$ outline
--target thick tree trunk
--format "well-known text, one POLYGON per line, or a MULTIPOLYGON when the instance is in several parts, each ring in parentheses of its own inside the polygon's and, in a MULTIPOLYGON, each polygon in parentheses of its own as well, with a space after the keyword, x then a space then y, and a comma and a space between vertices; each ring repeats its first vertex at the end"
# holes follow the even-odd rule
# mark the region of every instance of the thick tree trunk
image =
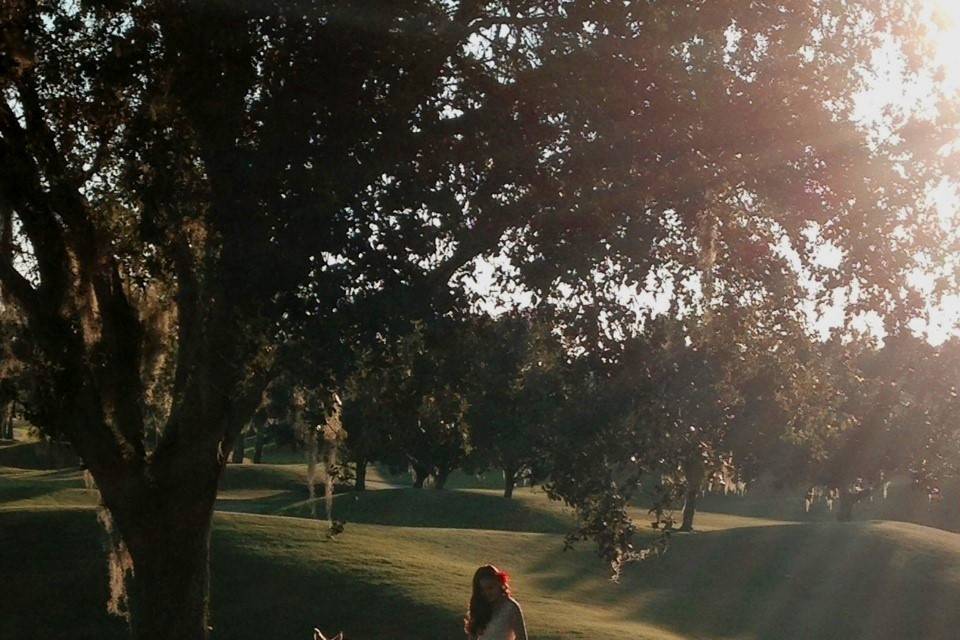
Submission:
POLYGON ((840 490, 839 503, 837 513, 837 520, 841 522, 847 522, 852 520, 854 506, 870 493, 865 491, 854 492, 844 488, 840 490))
POLYGON ((365 484, 368 461, 365 459, 358 459, 355 464, 356 467, 355 472, 355 491, 366 491, 366 482, 365 484))
POLYGON ((245 438, 242 432, 237 436, 235 445, 232 453, 232 457, 231 461, 234 463, 243 463, 245 452, 245 438))
POLYGON ((425 482, 430 473, 430 469, 424 466, 418 465, 413 465, 414 479, 413 487, 418 489, 423 488, 425 482))
POLYGON ((511 466, 504 467, 504 497, 508 499, 512 498, 513 493, 516 483, 516 478, 517 474, 515 469, 511 466))
POLYGON ((437 468, 436 472, 434 474, 434 489, 440 490, 444 489, 452 469, 448 468, 445 465, 437 468))
POLYGON ((692 531, 697 499, 698 489, 688 484, 686 489, 685 498, 682 514, 682 521, 679 531, 692 531))
POLYGON ((135 640, 207 640, 209 636, 208 620, 209 598, 209 556, 211 527, 216 488, 216 474, 211 473, 207 480, 151 480, 149 486, 142 480, 125 480, 108 477, 98 479, 102 497, 112 516, 114 530, 126 546, 132 561, 132 575, 126 580, 132 636, 135 640))
POLYGON ((255 447, 253 459, 253 463, 257 464, 261 463, 265 436, 265 424, 261 421, 256 421, 255 424, 256 433, 255 438, 255 447))
POLYGON ((129 543, 134 566, 134 575, 131 595, 131 626, 135 640, 204 640, 208 639, 209 559, 210 521, 204 526, 186 527, 171 523, 171 528, 145 536, 139 541, 129 543))
POLYGON ((8 401, 0 404, 0 440, 14 440, 13 427, 13 423, 14 405, 13 401, 8 401))
POLYGON ((679 531, 692 531, 698 494, 705 475, 705 468, 702 459, 698 452, 690 457, 684 464, 685 486, 685 498, 682 515, 682 521, 679 531))

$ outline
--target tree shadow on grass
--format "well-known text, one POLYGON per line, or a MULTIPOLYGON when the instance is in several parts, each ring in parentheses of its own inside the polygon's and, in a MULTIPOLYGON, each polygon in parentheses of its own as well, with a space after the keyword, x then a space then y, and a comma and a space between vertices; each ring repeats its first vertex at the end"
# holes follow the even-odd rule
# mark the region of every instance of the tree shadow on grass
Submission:
POLYGON ((83 489, 83 483, 76 469, 69 469, 44 473, 25 472, 20 474, 16 470, 0 471, 0 507, 12 502, 37 498, 45 496, 68 489, 83 489))
MULTIPOLYGON (((348 640, 409 637, 426 638, 462 637, 460 614, 416 601, 402 591, 403 586, 345 570, 332 563, 310 562, 302 542, 282 536, 271 543, 290 546, 296 552, 291 556, 265 554, 245 543, 249 536, 243 526, 232 531, 216 526, 212 539, 212 637, 234 640, 311 639, 313 625, 333 632, 345 630, 348 640)), ((102 543, 103 533, 93 511, 14 510, 0 513, 0 584, 6 585, 0 602, 0 640, 34 638, 49 640, 72 640, 90 638, 118 640, 130 637, 125 622, 106 613, 108 595, 106 554, 102 543)))
POLYGON ((266 638, 310 639, 315 625, 329 635, 343 631, 347 640, 387 638, 462 638, 462 621, 456 612, 414 600, 399 585, 350 572, 330 562, 305 562, 303 558, 279 559, 254 553, 216 533, 213 551, 213 637, 240 640, 262 640, 266 638))
MULTIPOLYGON (((950 539, 941 543, 916 543, 915 529, 901 531, 866 523, 758 527, 675 536, 666 556, 628 567, 622 584, 607 588, 610 604, 626 615, 690 637, 727 638, 849 640, 953 639, 960 624, 960 611, 953 604, 960 592, 960 578, 955 568, 960 555, 950 539)), ((576 562, 559 563, 551 567, 546 554, 537 568, 543 588, 567 592, 580 588, 600 589, 596 571, 583 566, 586 554, 576 562)), ((936 531, 937 536, 952 535, 936 531)))
POLYGON ((304 502, 307 497, 307 492, 305 488, 287 491, 266 489, 262 490, 238 490, 221 492, 218 496, 215 509, 219 511, 268 515, 280 513, 294 505, 304 502))
POLYGON ((306 492, 305 481, 306 477, 300 466, 293 465, 250 464, 227 464, 219 482, 219 489, 225 490, 260 489, 293 490, 302 489, 306 492))
MULTIPOLYGON (((566 533, 572 529, 573 519, 557 506, 542 507, 523 499, 508 500, 498 495, 471 491, 455 491, 423 489, 386 489, 366 492, 337 494, 334 501, 333 517, 347 522, 393 526, 474 529, 544 533, 566 533)), ((280 515, 306 517, 311 515, 313 505, 307 500, 275 512, 280 515)), ((324 514, 323 498, 316 500, 317 513, 324 514)))
POLYGON ((92 510, 44 511, 17 510, 0 513, 0 584, 4 585, 4 594, 0 601, 0 640, 19 640, 25 638, 41 638, 45 640, 75 640, 79 638, 96 638, 100 640, 121 640, 129 637, 125 622, 106 613, 108 594, 106 554, 102 545, 102 531, 92 510))
MULTIPOLYGON (((960 493, 960 480, 945 480, 941 486, 944 498, 942 502, 930 503, 926 491, 907 480, 899 478, 889 487, 887 499, 882 499, 879 491, 870 499, 859 502, 853 510, 853 521, 888 520, 914 523, 960 533, 960 509, 956 509, 957 497, 960 493)), ((817 501, 809 512, 804 511, 803 491, 783 491, 774 493, 748 493, 744 496, 708 494, 698 500, 698 510, 704 512, 807 523, 820 522, 836 522, 836 513, 828 509, 824 500, 817 501)), ((638 500, 633 505, 636 509, 646 511, 644 500, 638 500)))
POLYGON ((12 444, 4 443, 0 448, 0 467, 12 467, 16 468, 42 470, 77 468, 81 462, 79 458, 68 445, 39 441, 35 442, 17 442, 12 444))

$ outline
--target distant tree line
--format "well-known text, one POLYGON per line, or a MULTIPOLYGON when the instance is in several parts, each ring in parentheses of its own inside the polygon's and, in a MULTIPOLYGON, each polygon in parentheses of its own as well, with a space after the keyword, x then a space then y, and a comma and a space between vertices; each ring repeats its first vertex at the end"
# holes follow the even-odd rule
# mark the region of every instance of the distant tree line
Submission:
MULTIPOLYGON (((502 474, 504 496, 510 498, 518 482, 536 483, 580 510, 582 534, 597 534, 613 516, 624 521, 624 540, 633 532, 624 510, 631 504, 645 503, 655 515, 681 511, 680 520, 657 525, 684 530, 693 528, 697 501, 711 477, 751 484, 763 474, 788 487, 819 483, 838 489, 840 498, 839 519, 849 519, 855 505, 894 473, 911 474, 918 483, 937 484, 959 470, 960 428, 953 423, 960 378, 960 342, 954 339, 936 346, 910 333, 880 339, 865 335, 818 340, 799 321, 769 330, 770 311, 760 308, 686 318, 654 317, 603 359, 568 343, 557 320, 533 309, 510 311, 496 317, 468 313, 410 325, 408 333, 380 339, 355 354, 354 364, 339 390, 343 399, 342 480, 351 479, 354 490, 364 491, 367 467, 374 462, 393 473, 411 472, 413 487, 444 488, 451 471, 502 474)), ((293 425, 287 376, 270 385, 248 428, 258 444, 253 461, 259 461, 265 432, 277 445, 303 448, 303 432, 293 425)))

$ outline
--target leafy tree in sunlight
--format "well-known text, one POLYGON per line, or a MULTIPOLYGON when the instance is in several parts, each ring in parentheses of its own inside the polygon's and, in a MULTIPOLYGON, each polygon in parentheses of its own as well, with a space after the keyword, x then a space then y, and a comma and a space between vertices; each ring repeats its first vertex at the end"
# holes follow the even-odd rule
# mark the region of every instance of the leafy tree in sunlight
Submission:
POLYGON ((358 354, 355 368, 345 387, 343 422, 347 433, 346 448, 348 461, 353 464, 355 481, 354 488, 358 491, 366 491, 366 477, 369 464, 380 461, 395 468, 401 465, 395 460, 398 448, 392 444, 393 417, 388 396, 391 387, 384 384, 384 378, 388 373, 387 364, 370 353, 358 354), (391 466, 391 451, 393 457, 391 466))
POLYGON ((849 520, 857 503, 879 490, 883 482, 896 474, 911 473, 921 489, 940 485, 943 479, 957 474, 960 469, 960 427, 956 423, 960 369, 960 344, 955 338, 935 347, 919 336, 902 334, 885 338, 881 347, 873 339, 823 345, 814 361, 791 372, 791 384, 785 388, 795 409, 790 422, 790 439, 809 456, 805 476, 814 482, 837 488, 841 492, 837 519, 849 520))
POLYGON ((781 359, 787 360, 812 339, 789 313, 760 307, 685 319, 663 316, 649 320, 640 334, 623 341, 615 360, 601 367, 582 358, 578 366, 586 372, 585 380, 572 385, 573 392, 565 411, 570 418, 551 432, 546 450, 551 474, 546 488, 557 497, 576 496, 572 503, 578 510, 580 529, 573 537, 594 537, 611 522, 621 523, 607 542, 622 548, 614 561, 643 554, 630 545, 637 526, 627 516, 628 505, 642 499, 657 516, 655 526, 675 530, 670 512, 679 508, 683 514, 675 529, 692 530, 698 499, 709 473, 727 466, 738 470, 740 478, 753 477, 766 469, 767 460, 753 458, 780 447, 788 435, 785 407, 776 393, 785 380, 779 373, 781 359))
POLYGON ((744 354, 724 353, 718 347, 731 346, 734 350, 738 347, 728 334, 719 345, 703 340, 696 330, 692 334, 680 324, 667 321, 654 328, 633 347, 641 353, 630 353, 622 362, 625 377, 642 376, 636 382, 645 401, 634 409, 633 418, 640 428, 654 427, 663 433, 663 441, 654 449, 659 467, 668 472, 662 475, 661 483, 676 485, 664 495, 678 492, 682 500, 682 516, 679 531, 692 531, 697 500, 709 472, 722 465, 728 450, 726 438, 731 422, 741 403, 733 372, 742 373, 744 354))
POLYGON ((562 416, 560 410, 566 400, 566 384, 565 375, 567 355, 549 323, 529 313, 514 312, 504 314, 492 320, 478 319, 470 340, 470 362, 466 382, 468 409, 469 436, 471 449, 468 465, 473 471, 500 470, 504 476, 504 497, 511 498, 517 482, 524 478, 543 479, 543 437, 562 416))
POLYGON ((360 354, 353 374, 348 378, 344 417, 349 455, 359 465, 358 470, 369 461, 378 460, 395 472, 413 471, 413 487, 422 488, 428 478, 432 478, 434 488, 443 489, 450 474, 461 466, 466 456, 467 438, 465 383, 467 358, 465 348, 468 326, 461 320, 443 317, 412 323, 408 332, 382 340, 371 353, 360 354))
MULTIPOLYGON (((6 2, 0 9, 0 213, 12 216, 23 237, 15 256, 0 257, 0 282, 25 318, 32 353, 48 381, 37 424, 70 440, 94 476, 131 561, 131 626, 138 639, 207 638, 210 525, 217 485, 227 454, 258 406, 281 346, 293 333, 311 335, 309 352, 337 372, 345 337, 360 329, 373 334, 397 319, 441 314, 462 291, 476 259, 500 254, 513 268, 502 272, 540 300, 559 303, 581 348, 607 349, 617 341, 601 329, 631 321, 632 310, 618 303, 624 287, 670 280, 681 298, 691 277, 713 274, 705 305, 733 305, 758 296, 792 308, 806 295, 798 269, 823 292, 856 282, 863 308, 876 307, 890 324, 906 323, 918 304, 905 275, 919 263, 934 264, 952 247, 925 196, 952 159, 940 152, 956 112, 934 92, 924 111, 886 110, 874 131, 851 118, 878 46, 902 52, 907 84, 931 76, 918 22, 920 1, 744 2, 415 1, 371 6, 346 0, 300 3, 161 0, 96 2, 6 2), (817 247, 828 241, 843 253, 840 269, 823 265, 817 247), (152 349, 151 331, 161 331, 163 350, 152 349)), ((457 404, 446 396, 434 399, 443 414, 457 404)), ((563 497, 576 502, 590 495, 573 491, 563 497)))

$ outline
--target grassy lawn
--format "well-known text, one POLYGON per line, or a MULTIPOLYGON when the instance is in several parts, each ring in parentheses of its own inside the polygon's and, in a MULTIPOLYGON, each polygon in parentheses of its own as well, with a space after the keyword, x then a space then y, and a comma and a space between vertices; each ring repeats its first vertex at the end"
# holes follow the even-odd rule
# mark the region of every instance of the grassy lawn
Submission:
MULTIPOLYGON (((866 639, 953 638, 960 613, 952 604, 960 593, 960 541, 955 534, 907 524, 879 523, 790 525, 725 529, 677 537, 666 557, 632 568, 620 586, 608 582, 603 567, 587 548, 563 553, 560 534, 352 524, 340 538, 328 541, 323 526, 309 519, 222 513, 216 519, 213 556, 214 620, 216 638, 304 638, 312 625, 347 630, 352 638, 457 638, 472 568, 490 560, 513 571, 518 594, 537 638, 861 638, 866 639)), ((106 577, 98 526, 90 509, 23 508, 0 511, 1 580, 16 586, 0 604, 0 638, 123 638, 123 626, 105 615, 106 577)))
MULTIPOLYGON (((536 490, 520 489, 512 502, 485 488, 440 491, 393 488, 335 497, 335 516, 347 520, 345 533, 330 541, 323 523, 307 517, 312 511, 299 465, 231 465, 225 475, 213 539, 213 637, 246 640, 308 638, 313 625, 332 631, 343 629, 353 639, 407 638, 459 639, 471 572, 480 564, 491 561, 511 571, 534 638, 646 639, 657 640, 706 638, 864 640, 953 639, 960 624, 960 609, 952 605, 960 596, 960 535, 918 525, 883 521, 842 524, 777 519, 775 507, 758 513, 764 497, 706 501, 715 510, 698 514, 696 533, 675 536, 666 556, 629 568, 622 584, 614 585, 589 545, 564 553, 562 536, 572 523, 571 514, 536 490)), ((124 638, 124 624, 106 615, 106 564, 100 530, 94 515, 95 493, 84 489, 79 471, 0 468, 0 582, 7 587, 0 601, 0 638, 124 638)))
POLYGON ((68 446, 22 439, 21 440, 0 442, 0 467, 11 467, 27 469, 54 469, 66 467, 74 467, 79 465, 79 459, 68 446))

